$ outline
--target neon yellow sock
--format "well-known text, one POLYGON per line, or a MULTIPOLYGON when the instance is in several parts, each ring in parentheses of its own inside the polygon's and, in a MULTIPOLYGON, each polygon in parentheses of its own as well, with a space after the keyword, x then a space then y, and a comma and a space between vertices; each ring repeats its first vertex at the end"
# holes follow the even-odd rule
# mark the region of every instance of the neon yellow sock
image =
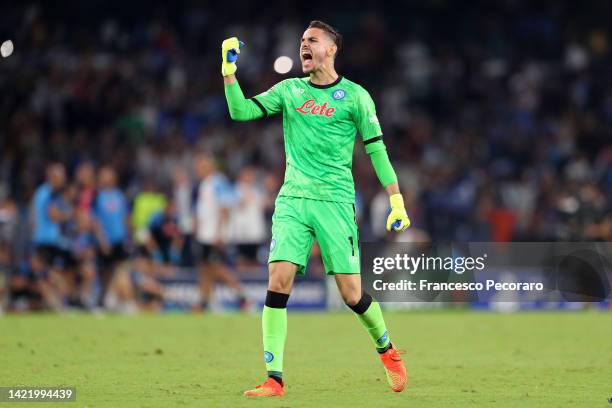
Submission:
POLYGON ((384 349, 389 347, 390 340, 386 326, 379 303, 373 300, 365 312, 361 314, 355 313, 357 318, 366 329, 374 342, 377 349, 384 349))
POLYGON ((287 308, 272 308, 264 305, 262 319, 263 342, 264 348, 264 357, 268 374, 282 377, 283 363, 283 355, 287 329, 287 308))

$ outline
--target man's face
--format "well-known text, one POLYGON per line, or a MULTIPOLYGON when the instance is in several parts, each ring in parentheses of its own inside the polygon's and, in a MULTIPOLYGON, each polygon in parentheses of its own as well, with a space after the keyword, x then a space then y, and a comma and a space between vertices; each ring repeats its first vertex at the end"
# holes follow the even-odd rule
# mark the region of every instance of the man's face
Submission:
POLYGON ((309 74, 320 68, 328 59, 332 59, 336 51, 336 45, 326 33, 326 32, 318 28, 309 28, 304 33, 301 40, 300 53, 300 57, 302 64, 302 69, 305 74, 309 74))
POLYGON ((110 168, 103 168, 100 170, 99 177, 99 183, 101 188, 111 188, 115 186, 116 182, 116 176, 114 171, 110 168))
POLYGON ((247 167, 242 170, 242 171, 239 177, 239 181, 246 184, 251 184, 255 181, 255 177, 256 175, 254 169, 250 168, 251 167, 247 167))
POLYGON ((196 174, 201 178, 205 178, 212 173, 213 169, 213 164, 211 159, 206 156, 201 156, 195 159, 194 165, 196 174))
POLYGON ((93 166, 89 163, 84 163, 79 166, 76 171, 76 179, 78 183, 84 186, 90 186, 95 184, 95 170, 93 166))
POLYGON ((59 165, 55 165, 49 169, 48 175, 48 179, 51 186, 56 190, 60 189, 64 186, 66 179, 65 171, 63 166, 59 165))

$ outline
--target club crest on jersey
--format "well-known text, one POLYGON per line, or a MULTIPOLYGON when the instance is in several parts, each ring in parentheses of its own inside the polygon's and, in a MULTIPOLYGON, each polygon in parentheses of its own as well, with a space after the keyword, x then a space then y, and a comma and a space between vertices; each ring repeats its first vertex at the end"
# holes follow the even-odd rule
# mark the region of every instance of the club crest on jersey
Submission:
POLYGON ((308 114, 315 115, 330 117, 334 114, 336 108, 330 107, 329 108, 326 101, 322 105, 318 105, 314 99, 309 99, 304 102, 300 107, 295 108, 295 110, 303 114, 308 115, 308 114))
POLYGON ((339 90, 334 91, 332 95, 333 99, 337 100, 341 100, 342 99, 346 96, 346 92, 342 89, 337 89, 339 90))

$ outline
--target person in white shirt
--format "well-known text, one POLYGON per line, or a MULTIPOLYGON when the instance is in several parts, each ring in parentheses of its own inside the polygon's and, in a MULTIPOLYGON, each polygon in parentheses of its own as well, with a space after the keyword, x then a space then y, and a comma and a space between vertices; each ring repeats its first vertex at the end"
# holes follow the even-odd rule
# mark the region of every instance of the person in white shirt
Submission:
POLYGON ((202 153, 197 155, 194 161, 194 169, 199 182, 195 206, 195 226, 196 252, 200 274, 200 287, 202 298, 201 308, 206 310, 215 281, 222 281, 235 291, 239 300, 240 308, 244 310, 249 306, 238 279, 226 267, 224 261, 224 245, 227 240, 229 231, 229 210, 233 200, 230 186, 224 175, 216 170, 213 158, 209 154, 202 153))
POLYGON ((258 250, 261 245, 267 238, 267 228, 265 219, 266 193, 262 187, 257 182, 257 174, 255 169, 251 167, 245 167, 241 172, 236 183, 235 192, 237 201, 231 214, 230 223, 230 234, 232 243, 236 244, 239 257, 238 256, 237 266, 254 266, 258 264, 257 260, 258 250))

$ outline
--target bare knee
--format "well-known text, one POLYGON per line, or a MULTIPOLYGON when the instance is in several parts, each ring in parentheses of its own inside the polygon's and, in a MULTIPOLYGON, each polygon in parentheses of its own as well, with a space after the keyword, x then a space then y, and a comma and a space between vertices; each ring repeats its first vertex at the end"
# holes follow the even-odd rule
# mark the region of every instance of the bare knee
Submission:
POLYGON ((289 294, 291 291, 295 274, 297 270, 297 266, 289 262, 274 262, 269 264, 269 277, 268 290, 275 292, 289 294))
POLYGON ((353 306, 357 304, 360 300, 362 296, 361 290, 357 288, 343 288, 340 292, 342 298, 345 304, 349 306, 353 306))
POLYGON ((349 307, 355 305, 361 300, 362 294, 361 279, 359 275, 348 275, 336 274, 335 278, 341 296, 343 300, 349 307))

